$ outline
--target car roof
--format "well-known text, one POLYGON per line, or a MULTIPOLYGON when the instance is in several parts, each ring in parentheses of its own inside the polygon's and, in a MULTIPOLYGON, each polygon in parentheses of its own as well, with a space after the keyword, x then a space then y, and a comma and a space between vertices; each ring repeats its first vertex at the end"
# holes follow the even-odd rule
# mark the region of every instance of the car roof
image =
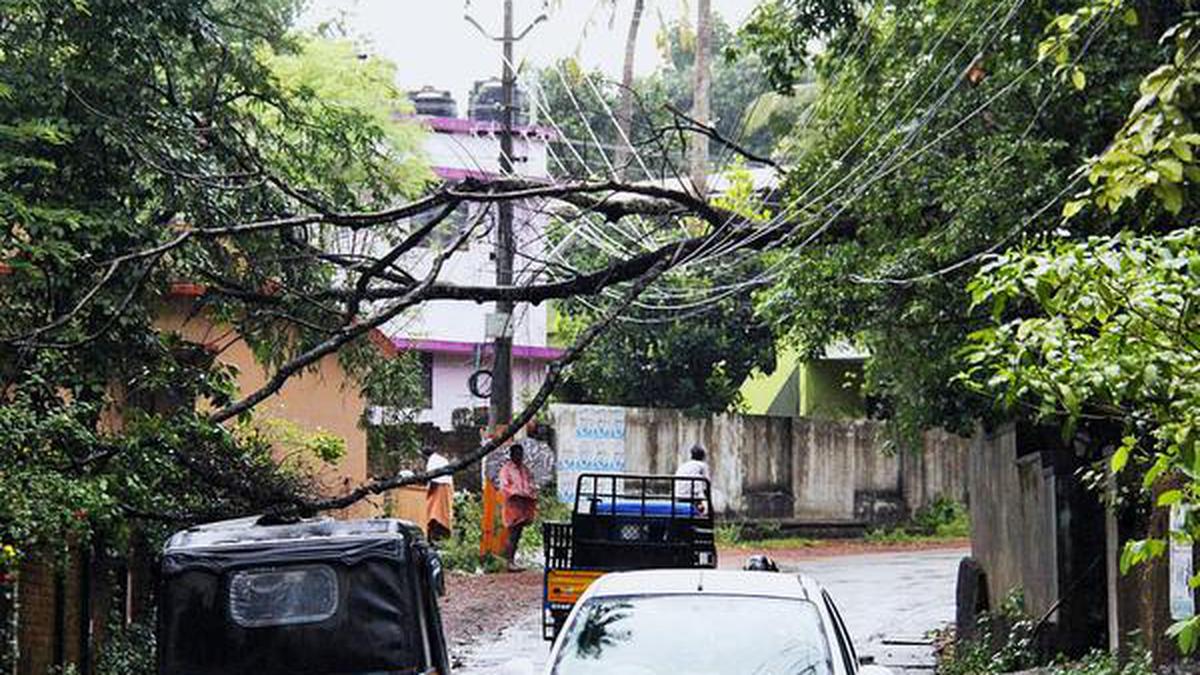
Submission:
POLYGON ((592 583, 586 594, 591 597, 680 594, 707 594, 761 596, 811 601, 820 591, 819 585, 809 577, 779 572, 722 570, 691 568, 631 571, 605 574, 592 583))

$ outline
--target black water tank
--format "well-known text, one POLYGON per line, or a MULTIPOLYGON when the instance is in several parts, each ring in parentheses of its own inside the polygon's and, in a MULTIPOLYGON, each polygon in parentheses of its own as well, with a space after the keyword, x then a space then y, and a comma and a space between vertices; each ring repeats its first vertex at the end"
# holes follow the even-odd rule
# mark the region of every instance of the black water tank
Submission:
POLYGON ((409 92, 408 97, 414 105, 416 114, 428 116, 453 118, 457 117, 457 107, 455 99, 448 90, 437 90, 430 86, 425 86, 421 90, 409 92))
MULTIPOLYGON (((502 84, 499 79, 493 78, 488 80, 476 81, 471 93, 469 109, 469 118, 476 120, 501 122, 502 94, 502 84)), ((527 125, 529 121, 529 114, 527 97, 521 89, 517 88, 514 93, 514 103, 513 124, 518 125, 527 125)))

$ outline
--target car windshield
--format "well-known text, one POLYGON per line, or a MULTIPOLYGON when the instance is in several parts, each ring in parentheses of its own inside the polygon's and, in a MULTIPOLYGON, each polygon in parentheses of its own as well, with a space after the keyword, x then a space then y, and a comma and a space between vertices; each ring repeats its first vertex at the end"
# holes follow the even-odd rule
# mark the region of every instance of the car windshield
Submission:
POLYGON ((760 675, 829 675, 833 669, 828 644, 816 606, 807 601, 754 597, 714 595, 670 595, 591 598, 583 605, 567 629, 552 672, 558 675, 677 675, 684 673, 699 675, 738 673, 760 675))

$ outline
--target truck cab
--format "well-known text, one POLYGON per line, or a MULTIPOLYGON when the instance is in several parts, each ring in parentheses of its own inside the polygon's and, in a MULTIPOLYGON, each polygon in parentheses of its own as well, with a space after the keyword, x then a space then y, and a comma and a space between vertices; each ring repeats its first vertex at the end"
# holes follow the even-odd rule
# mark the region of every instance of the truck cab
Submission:
POLYGON ((445 591, 441 562, 415 525, 392 519, 341 521, 324 518, 268 525, 251 518, 201 526, 177 532, 167 543, 162 556, 157 635, 160 675, 383 675, 449 673, 447 650, 436 598, 445 591))

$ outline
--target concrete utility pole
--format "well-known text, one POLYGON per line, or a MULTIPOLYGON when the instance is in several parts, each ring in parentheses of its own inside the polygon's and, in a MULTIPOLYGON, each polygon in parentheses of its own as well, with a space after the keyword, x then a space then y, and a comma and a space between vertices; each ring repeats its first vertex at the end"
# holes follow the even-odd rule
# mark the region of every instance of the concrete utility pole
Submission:
MULTIPOLYGON (((516 83, 515 79, 513 45, 521 40, 539 23, 547 18, 545 14, 540 15, 518 35, 514 35, 513 0, 504 0, 503 35, 499 37, 490 36, 469 13, 464 17, 486 37, 502 43, 502 86, 499 170, 504 177, 513 174, 513 118, 516 83)), ((494 325, 499 327, 494 338, 494 350, 489 408, 489 426, 493 429, 509 424, 512 418, 512 339, 514 304, 510 301, 496 302, 494 325)), ((513 229, 514 210, 511 201, 501 201, 498 206, 498 218, 495 253, 497 286, 511 286, 513 282, 513 263, 515 255, 515 243, 513 229)))

